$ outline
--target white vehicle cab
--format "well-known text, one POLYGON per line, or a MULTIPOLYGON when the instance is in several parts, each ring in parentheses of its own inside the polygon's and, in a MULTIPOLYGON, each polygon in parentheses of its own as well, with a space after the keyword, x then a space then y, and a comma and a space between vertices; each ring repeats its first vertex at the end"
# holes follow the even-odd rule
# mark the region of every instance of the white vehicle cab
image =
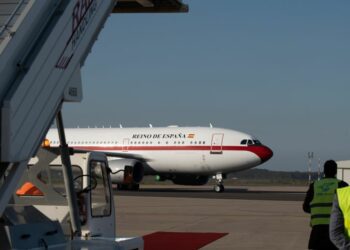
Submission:
POLYGON ((70 207, 66 198, 68 194, 65 187, 64 177, 65 173, 57 150, 41 148, 36 158, 29 162, 27 173, 22 179, 20 187, 13 196, 13 203, 5 210, 1 229, 8 233, 1 233, 1 249, 24 249, 39 248, 43 246, 57 247, 57 249, 93 249, 97 246, 106 249, 143 249, 143 241, 141 237, 129 238, 116 238, 115 210, 111 186, 108 163, 106 156, 102 152, 76 153, 70 156, 73 175, 74 191, 78 206, 77 212, 82 233, 77 234, 71 226, 70 207))

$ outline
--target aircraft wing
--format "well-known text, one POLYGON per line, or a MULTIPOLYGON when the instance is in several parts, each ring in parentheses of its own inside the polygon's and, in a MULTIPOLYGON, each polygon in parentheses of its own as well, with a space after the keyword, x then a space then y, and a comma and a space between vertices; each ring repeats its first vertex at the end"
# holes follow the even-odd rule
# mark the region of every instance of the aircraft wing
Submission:
MULTIPOLYGON (((133 159, 144 162, 151 161, 150 159, 147 159, 141 156, 142 155, 126 153, 107 152, 101 151, 96 151, 99 152, 104 153, 106 156, 119 158, 132 159, 133 159)), ((93 150, 88 150, 74 149, 73 147, 73 153, 84 153, 93 152, 93 150)))

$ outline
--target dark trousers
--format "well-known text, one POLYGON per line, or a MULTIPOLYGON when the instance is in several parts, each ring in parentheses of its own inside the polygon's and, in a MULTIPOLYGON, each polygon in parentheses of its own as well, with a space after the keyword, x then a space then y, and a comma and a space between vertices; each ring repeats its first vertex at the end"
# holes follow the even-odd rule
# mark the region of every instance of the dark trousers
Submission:
POLYGON ((337 247, 330 241, 329 234, 329 225, 316 225, 312 227, 312 228, 310 236, 308 248, 316 250, 320 249, 329 250, 337 250, 337 247))

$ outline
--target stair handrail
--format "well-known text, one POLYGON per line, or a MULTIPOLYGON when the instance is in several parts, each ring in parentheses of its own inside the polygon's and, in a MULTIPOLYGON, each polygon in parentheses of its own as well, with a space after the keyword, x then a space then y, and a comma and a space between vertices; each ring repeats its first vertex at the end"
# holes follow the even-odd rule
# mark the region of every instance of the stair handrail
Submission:
POLYGON ((1 28, 0 32, 0 36, 1 38, 3 34, 8 28, 8 27, 12 20, 16 15, 19 10, 25 2, 27 0, 20 0, 20 1, 5 23, 1 28))

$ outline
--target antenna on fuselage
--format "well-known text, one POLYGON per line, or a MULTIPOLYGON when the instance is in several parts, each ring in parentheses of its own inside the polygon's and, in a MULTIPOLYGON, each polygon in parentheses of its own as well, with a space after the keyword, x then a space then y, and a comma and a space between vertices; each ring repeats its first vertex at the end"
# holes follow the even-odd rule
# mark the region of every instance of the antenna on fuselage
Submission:
POLYGON ((149 127, 152 128, 153 128, 152 124, 149 124, 149 127))
POLYGON ((121 123, 120 125, 119 123, 120 128, 123 128, 121 123))
POLYGON ((214 128, 213 127, 212 123, 209 124, 210 128, 214 128))

